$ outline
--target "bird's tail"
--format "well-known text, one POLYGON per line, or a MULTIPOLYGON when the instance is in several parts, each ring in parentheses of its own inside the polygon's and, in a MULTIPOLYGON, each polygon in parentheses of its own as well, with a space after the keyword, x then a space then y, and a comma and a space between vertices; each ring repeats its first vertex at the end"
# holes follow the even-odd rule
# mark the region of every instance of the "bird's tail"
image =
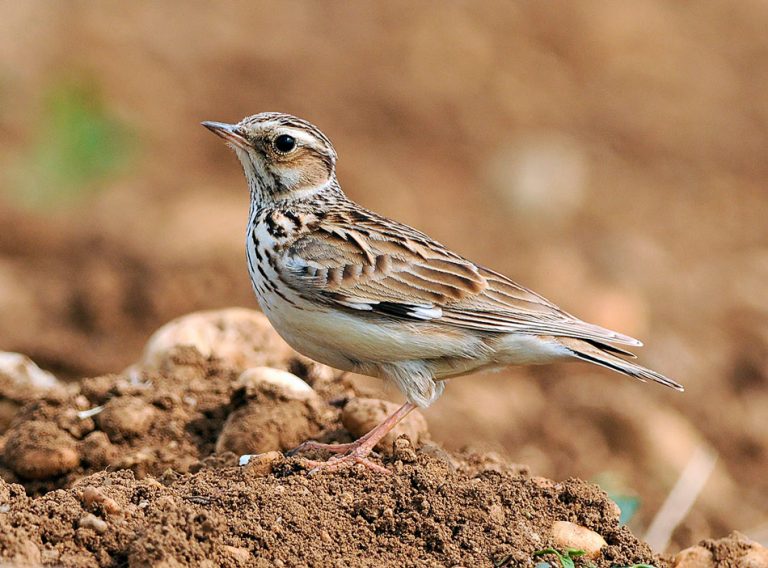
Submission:
POLYGON ((631 353, 611 346, 596 342, 590 342, 585 340, 565 337, 559 337, 555 339, 569 350, 573 356, 581 360, 605 367, 645 382, 650 380, 682 392, 685 388, 675 381, 656 372, 624 359, 614 354, 615 353, 635 357, 631 353))

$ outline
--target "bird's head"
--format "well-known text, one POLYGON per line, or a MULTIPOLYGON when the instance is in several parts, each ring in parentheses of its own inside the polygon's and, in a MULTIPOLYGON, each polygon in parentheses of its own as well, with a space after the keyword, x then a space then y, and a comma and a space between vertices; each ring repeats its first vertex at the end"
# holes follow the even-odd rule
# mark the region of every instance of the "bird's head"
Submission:
POLYGON ((224 139, 235 151, 242 164, 253 199, 265 202, 298 199, 308 197, 319 192, 336 189, 335 168, 337 156, 331 142, 317 127, 306 121, 287 114, 268 112, 246 117, 235 125, 217 122, 202 122, 204 126, 224 139))

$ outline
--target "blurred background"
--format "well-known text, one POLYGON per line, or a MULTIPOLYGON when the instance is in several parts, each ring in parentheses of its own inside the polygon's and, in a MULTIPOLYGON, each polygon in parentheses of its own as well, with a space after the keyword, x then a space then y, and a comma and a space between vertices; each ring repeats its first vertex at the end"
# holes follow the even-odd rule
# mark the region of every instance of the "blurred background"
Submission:
POLYGON ((761 2, 457 2, 319 3, 0 2, 0 350, 21 352, 68 380, 121 370, 136 359, 147 336, 168 319, 194 310, 237 305, 256 308, 245 268, 243 245, 248 197, 239 164, 230 151, 198 123, 202 120, 234 121, 267 109, 292 113, 316 123, 337 145, 340 183, 353 200, 427 232, 464 255, 514 278, 583 318, 646 340, 640 361, 686 384, 684 395, 584 365, 520 369, 453 380, 442 399, 426 412, 433 438, 450 448, 491 449, 556 479, 577 476, 599 482, 618 502, 640 536, 686 467, 707 484, 673 536, 673 548, 737 529, 765 543, 768 538, 768 71, 768 4, 761 2), (719 458, 711 474, 695 460, 704 448, 719 458))

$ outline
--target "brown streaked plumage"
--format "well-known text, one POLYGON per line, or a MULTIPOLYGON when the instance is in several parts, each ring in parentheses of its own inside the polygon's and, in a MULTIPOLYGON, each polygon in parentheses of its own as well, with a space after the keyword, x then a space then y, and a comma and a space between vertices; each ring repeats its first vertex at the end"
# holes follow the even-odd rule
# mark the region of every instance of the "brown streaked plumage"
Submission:
POLYGON ((343 193, 334 174, 337 155, 329 139, 312 124, 292 116, 278 113, 262 113, 247 118, 235 125, 208 122, 202 124, 229 142, 241 160, 252 198, 246 244, 249 273, 261 307, 279 333, 295 349, 316 360, 338 368, 392 380, 409 400, 398 412, 355 443, 339 445, 303 444, 343 454, 323 463, 312 462, 314 469, 335 469, 359 462, 381 471, 388 471, 367 459, 374 445, 399 421, 417 406, 427 407, 444 391, 444 380, 483 369, 566 360, 584 360, 642 380, 651 380, 682 391, 680 384, 623 358, 635 356, 617 345, 641 346, 638 340, 578 319, 545 299, 496 272, 465 259, 419 231, 371 212, 349 200, 343 193))

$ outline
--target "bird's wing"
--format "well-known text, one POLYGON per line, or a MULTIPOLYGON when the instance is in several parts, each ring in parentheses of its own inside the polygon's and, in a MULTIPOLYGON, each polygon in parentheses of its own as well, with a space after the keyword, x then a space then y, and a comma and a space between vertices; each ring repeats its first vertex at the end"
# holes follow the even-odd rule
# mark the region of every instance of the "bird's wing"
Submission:
POLYGON ((502 275, 468 261, 416 230, 367 212, 358 213, 354 219, 340 215, 325 218, 308 232, 295 239, 284 251, 284 281, 298 292, 335 307, 359 312, 361 316, 385 316, 494 333, 522 333, 571 337, 595 341, 640 345, 635 339, 580 320, 563 311, 547 300, 502 275))

